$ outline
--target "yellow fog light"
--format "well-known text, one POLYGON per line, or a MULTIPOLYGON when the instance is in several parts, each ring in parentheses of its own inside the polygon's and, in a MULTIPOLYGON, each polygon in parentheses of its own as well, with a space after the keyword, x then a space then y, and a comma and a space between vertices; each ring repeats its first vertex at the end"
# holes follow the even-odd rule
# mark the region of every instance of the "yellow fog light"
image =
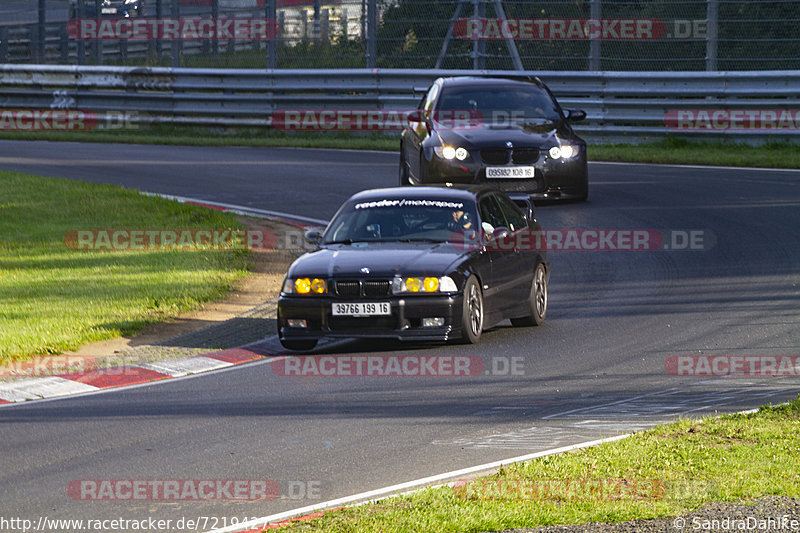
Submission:
POLYGON ((311 291, 318 294, 322 294, 326 292, 326 285, 324 280, 316 278, 311 282, 310 287, 311 291))
POLYGON ((425 292, 436 292, 439 287, 439 282, 438 278, 432 277, 426 277, 423 283, 425 292))
POLYGON ((406 279, 406 289, 411 292, 419 292, 421 285, 421 281, 417 278, 410 277, 406 279))
POLYGON ((294 282, 296 292, 300 294, 308 294, 311 289, 311 282, 309 278, 299 278, 294 282))

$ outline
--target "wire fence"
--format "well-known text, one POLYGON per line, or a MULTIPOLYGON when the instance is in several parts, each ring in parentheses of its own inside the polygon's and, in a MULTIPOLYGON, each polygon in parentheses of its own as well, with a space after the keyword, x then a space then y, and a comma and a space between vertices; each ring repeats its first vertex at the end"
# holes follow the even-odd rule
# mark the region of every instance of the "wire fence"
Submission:
POLYGON ((0 5, 0 63, 65 64, 223 68, 346 68, 459 69, 661 71, 800 70, 800 3, 795 0, 759 1, 729 0, 210 0, 5 0, 0 5))

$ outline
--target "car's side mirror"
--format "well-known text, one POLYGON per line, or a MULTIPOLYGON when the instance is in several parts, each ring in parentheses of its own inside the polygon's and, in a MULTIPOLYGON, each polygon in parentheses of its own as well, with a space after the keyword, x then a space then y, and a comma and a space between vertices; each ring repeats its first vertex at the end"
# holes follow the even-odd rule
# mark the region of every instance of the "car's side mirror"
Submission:
POLYGON ((412 123, 423 122, 424 118, 423 114, 421 110, 417 109, 410 112, 406 115, 407 122, 412 123))
POLYGON ((407 115, 407 123, 423 123, 430 134, 432 128, 430 119, 427 111, 418 109, 411 112, 407 115))
POLYGON ((497 242, 497 241, 501 241, 506 238, 511 234, 510 229, 506 227, 496 227, 493 233, 493 240, 497 242))
POLYGON ((318 230, 310 230, 305 232, 304 236, 304 240, 308 243, 317 246, 321 243, 322 239, 322 233, 318 230))
POLYGON ((567 111, 566 120, 572 122, 582 121, 586 119, 586 111, 579 109, 568 109, 567 111))

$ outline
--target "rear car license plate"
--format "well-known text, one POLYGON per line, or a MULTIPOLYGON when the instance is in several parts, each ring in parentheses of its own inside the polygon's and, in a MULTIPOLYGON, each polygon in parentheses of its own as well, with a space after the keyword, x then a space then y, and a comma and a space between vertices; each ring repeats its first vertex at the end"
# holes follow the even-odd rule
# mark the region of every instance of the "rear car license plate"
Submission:
POLYGON ((518 166, 516 167, 486 167, 486 178, 535 178, 535 167, 529 166, 518 166))
POLYGON ((361 317, 391 315, 391 306, 389 302, 367 302, 363 303, 332 303, 332 316, 348 316, 361 317))

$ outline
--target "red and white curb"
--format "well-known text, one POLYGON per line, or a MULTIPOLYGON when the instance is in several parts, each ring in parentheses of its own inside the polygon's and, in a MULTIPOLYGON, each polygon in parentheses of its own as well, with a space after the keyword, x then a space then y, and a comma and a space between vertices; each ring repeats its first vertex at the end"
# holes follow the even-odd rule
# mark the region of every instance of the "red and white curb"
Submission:
MULTIPOLYGON (((104 389, 121 387, 140 384, 215 370, 273 355, 272 351, 263 345, 255 344, 242 347, 218 351, 193 357, 134 365, 99 369, 79 373, 33 378, 7 383, 0 383, 0 405, 93 392, 104 389)), ((142 194, 161 197, 179 202, 252 217, 274 219, 293 226, 303 228, 310 224, 326 226, 328 221, 285 213, 192 198, 155 193, 142 192, 142 194)))
POLYGON ((257 344, 253 344, 238 348, 226 349, 192 357, 116 367, 100 368, 83 372, 54 376, 30 378, 18 381, 0 384, 0 404, 6 404, 93 392, 104 389, 122 387, 163 380, 220 369, 272 356, 275 352, 263 341, 257 344))

